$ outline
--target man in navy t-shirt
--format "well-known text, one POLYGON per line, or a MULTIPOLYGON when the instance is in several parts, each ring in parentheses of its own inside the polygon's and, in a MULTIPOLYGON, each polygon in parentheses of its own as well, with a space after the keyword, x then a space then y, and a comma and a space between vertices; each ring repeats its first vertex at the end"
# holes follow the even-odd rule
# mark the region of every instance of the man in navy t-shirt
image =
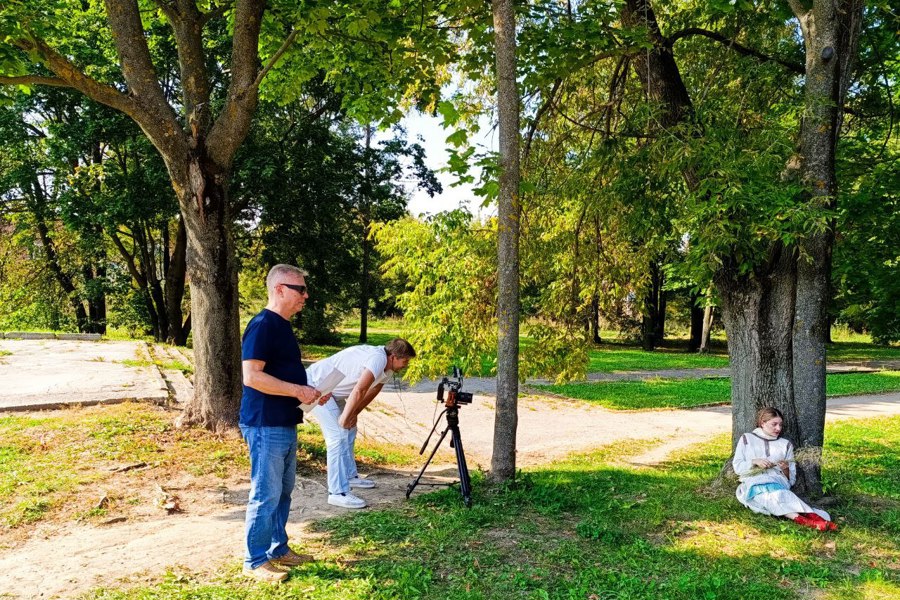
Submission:
POLYGON ((290 318, 302 310, 308 296, 305 281, 306 272, 294 266, 279 264, 271 269, 266 279, 268 298, 267 307, 252 319, 245 330, 242 343, 242 365, 243 387, 239 425, 249 449, 251 466, 251 486, 246 515, 246 553, 244 563, 244 573, 263 581, 280 582, 288 577, 285 569, 313 559, 309 556, 296 554, 288 545, 286 528, 295 481, 297 454, 297 424, 304 421, 300 403, 311 404, 319 400, 319 393, 307 384, 306 373, 301 361, 300 349, 291 327, 290 318))

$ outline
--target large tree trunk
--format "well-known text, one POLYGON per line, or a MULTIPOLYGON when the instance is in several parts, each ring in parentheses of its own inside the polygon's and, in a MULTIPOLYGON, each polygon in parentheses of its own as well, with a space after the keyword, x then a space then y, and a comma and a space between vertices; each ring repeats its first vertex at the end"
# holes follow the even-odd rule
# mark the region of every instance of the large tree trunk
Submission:
POLYGON ((241 340, 239 327, 238 283, 230 207, 227 197, 228 172, 215 168, 209 160, 198 160, 188 165, 194 179, 176 187, 190 192, 179 197, 187 238, 186 265, 191 288, 191 314, 193 319, 195 372, 194 379, 194 398, 185 408, 181 423, 201 424, 209 429, 220 430, 235 426, 238 420, 242 385, 240 364, 241 340))
MULTIPOLYGON (((810 203, 817 208, 834 209, 838 189, 835 168, 836 149, 839 136, 845 96, 850 84, 851 66, 855 58, 862 19, 863 0, 816 0, 808 10, 797 0, 792 0, 790 4, 801 25, 806 53, 806 75, 804 93, 804 114, 800 137, 800 178, 810 203)), ((821 447, 824 441, 827 317, 833 238, 833 229, 830 225, 826 230, 812 233, 800 242, 800 256, 797 267, 797 297, 793 326, 794 395, 797 401, 797 417, 812 426, 794 441, 798 447, 821 447)), ((820 466, 818 462, 805 465, 802 471, 807 492, 821 494, 820 466)))
POLYGON ((499 229, 498 252, 499 295, 498 302, 498 366, 496 410, 491 468, 491 479, 496 482, 511 480, 515 475, 515 464, 517 419, 519 332, 519 224, 520 214, 519 193, 520 161, 519 152, 519 101, 516 78, 515 12, 512 0, 494 0, 492 5, 494 30, 499 123, 500 187, 498 201, 498 223, 499 229))
MULTIPOLYGON (((752 276, 737 276, 733 270, 723 270, 717 275, 716 283, 720 292, 731 364, 732 410, 732 439, 733 445, 743 433, 756 427, 755 412, 763 406, 775 406, 787 415, 795 413, 793 379, 794 375, 791 338, 795 293, 796 257, 792 251, 778 246, 774 251, 769 265, 752 276)), ((796 419, 786 419, 785 434, 796 432, 801 425, 796 419)))

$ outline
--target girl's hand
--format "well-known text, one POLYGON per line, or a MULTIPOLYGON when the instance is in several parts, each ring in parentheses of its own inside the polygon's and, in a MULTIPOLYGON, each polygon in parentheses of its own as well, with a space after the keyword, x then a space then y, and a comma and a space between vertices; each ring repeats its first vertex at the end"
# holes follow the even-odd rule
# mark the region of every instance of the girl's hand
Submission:
POLYGON ((756 459, 753 459, 752 464, 757 467, 766 469, 774 467, 775 463, 765 459, 760 458, 756 459))

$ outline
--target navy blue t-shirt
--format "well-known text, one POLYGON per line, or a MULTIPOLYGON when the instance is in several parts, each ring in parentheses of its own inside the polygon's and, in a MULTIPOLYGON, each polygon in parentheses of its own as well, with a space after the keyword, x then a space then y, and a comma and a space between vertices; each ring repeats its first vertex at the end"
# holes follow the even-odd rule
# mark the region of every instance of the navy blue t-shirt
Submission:
MULTIPOLYGON (((250 321, 244 333, 242 341, 242 360, 258 360, 266 362, 262 371, 283 381, 307 386, 307 376, 301 360, 300 348, 289 321, 272 311, 265 309, 250 321)), ((295 397, 267 394, 244 385, 240 413, 240 424, 257 427, 261 426, 288 427, 303 422, 303 413, 299 406, 299 402, 295 397)))

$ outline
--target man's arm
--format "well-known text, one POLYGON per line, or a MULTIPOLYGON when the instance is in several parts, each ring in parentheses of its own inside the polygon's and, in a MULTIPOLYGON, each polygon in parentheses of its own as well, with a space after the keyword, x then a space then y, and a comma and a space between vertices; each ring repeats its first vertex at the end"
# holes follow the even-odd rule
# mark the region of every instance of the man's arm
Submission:
POLYGON ((243 384, 266 394, 293 397, 305 404, 312 404, 319 396, 318 391, 312 387, 286 382, 264 372, 265 360, 242 360, 242 368, 243 384))
POLYGON ((339 419, 339 424, 346 429, 350 429, 356 425, 357 418, 359 414, 377 395, 380 391, 383 384, 379 384, 373 387, 372 386, 375 380, 374 374, 369 369, 364 368, 356 385, 347 400, 346 405, 339 419))

